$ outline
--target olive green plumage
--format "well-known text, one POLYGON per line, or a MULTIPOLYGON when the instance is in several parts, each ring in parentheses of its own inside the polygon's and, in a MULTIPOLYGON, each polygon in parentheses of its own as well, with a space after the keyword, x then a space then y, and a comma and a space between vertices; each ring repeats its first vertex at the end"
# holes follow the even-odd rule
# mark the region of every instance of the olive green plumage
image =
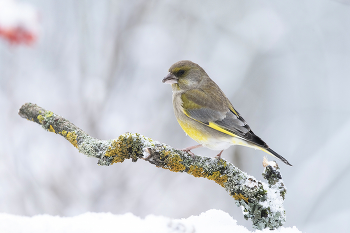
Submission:
MULTIPOLYGON (((190 150, 200 146, 204 146, 215 150, 223 150, 232 145, 241 145, 261 150, 280 159, 286 164, 291 165, 288 161, 269 148, 266 143, 253 133, 249 126, 241 116, 234 108, 229 100, 218 86, 197 63, 186 61, 180 61, 172 65, 169 70, 169 74, 163 79, 163 83, 171 84, 173 93, 173 105, 175 115, 180 125, 189 136, 200 144, 200 145, 183 149, 191 153, 190 150)), ((222 151, 217 155, 220 157, 222 151)))

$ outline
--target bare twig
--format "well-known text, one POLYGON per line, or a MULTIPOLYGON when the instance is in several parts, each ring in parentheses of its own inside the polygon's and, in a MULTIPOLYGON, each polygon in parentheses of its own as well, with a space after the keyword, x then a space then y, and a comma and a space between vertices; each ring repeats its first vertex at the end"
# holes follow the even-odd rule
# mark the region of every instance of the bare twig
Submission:
POLYGON ((253 227, 259 229, 269 228, 274 229, 283 225, 286 219, 283 203, 286 191, 279 170, 278 165, 274 162, 264 161, 264 171, 263 176, 268 182, 268 184, 257 180, 253 177, 248 175, 223 159, 211 158, 199 156, 192 156, 185 152, 173 148, 169 146, 138 134, 127 133, 119 136, 118 139, 108 140, 101 140, 93 138, 67 120, 34 104, 26 103, 19 109, 19 115, 22 117, 40 124, 45 129, 60 135, 65 138, 82 153, 88 156, 99 158, 98 164, 108 166, 114 163, 122 162, 126 159, 132 159, 133 163, 139 159, 143 159, 156 166, 175 172, 185 172, 196 177, 203 177, 214 181, 220 185, 235 199, 237 206, 241 206, 245 219, 252 219, 253 227))

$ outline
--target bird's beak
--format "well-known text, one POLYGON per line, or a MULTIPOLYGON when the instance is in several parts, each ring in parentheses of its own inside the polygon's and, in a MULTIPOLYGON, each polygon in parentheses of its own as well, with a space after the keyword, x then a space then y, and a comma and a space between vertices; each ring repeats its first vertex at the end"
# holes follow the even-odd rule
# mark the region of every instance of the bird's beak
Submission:
POLYGON ((178 82, 178 78, 174 75, 171 73, 169 73, 162 81, 163 83, 168 84, 173 84, 178 82))

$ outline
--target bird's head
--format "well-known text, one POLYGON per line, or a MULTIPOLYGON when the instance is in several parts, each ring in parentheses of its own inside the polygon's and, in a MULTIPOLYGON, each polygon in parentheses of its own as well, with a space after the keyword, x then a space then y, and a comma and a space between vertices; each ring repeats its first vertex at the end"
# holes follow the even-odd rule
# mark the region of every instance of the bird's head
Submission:
POLYGON ((192 89, 197 88, 202 80, 206 77, 208 77, 205 71, 197 64, 187 60, 183 60, 176 63, 172 65, 169 69, 169 74, 161 81, 164 83, 168 84, 172 84, 173 89, 188 90, 192 89))

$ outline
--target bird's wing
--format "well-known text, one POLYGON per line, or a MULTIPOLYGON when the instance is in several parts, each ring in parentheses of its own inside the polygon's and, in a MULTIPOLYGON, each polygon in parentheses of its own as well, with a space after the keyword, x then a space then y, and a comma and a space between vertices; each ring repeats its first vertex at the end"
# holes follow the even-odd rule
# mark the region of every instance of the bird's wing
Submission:
POLYGON ((268 148, 265 142, 264 142, 257 136, 252 132, 249 126, 236 110, 235 110, 230 102, 229 102, 220 89, 219 88, 219 92, 213 92, 217 94, 211 96, 207 93, 199 89, 192 89, 192 90, 184 92, 181 96, 183 110, 185 115, 186 115, 190 118, 221 132, 235 137, 238 137, 247 141, 255 144, 264 148, 268 148))

